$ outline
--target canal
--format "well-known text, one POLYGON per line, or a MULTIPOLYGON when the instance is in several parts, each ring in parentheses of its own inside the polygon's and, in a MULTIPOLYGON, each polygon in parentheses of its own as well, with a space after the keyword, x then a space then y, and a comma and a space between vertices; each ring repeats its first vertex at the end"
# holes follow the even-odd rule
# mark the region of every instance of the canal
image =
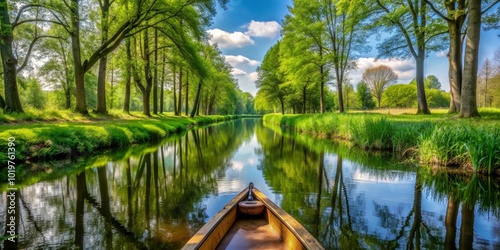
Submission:
MULTIPOLYGON (((18 247, 25 249, 54 249, 78 247, 84 249, 180 249, 189 238, 250 182, 301 223, 328 249, 389 249, 426 248, 500 249, 500 183, 496 180, 475 176, 442 173, 431 168, 422 168, 410 163, 404 165, 389 155, 352 149, 340 144, 313 139, 305 136, 284 134, 277 128, 266 128, 259 119, 241 119, 191 130, 184 134, 172 137, 155 146, 136 146, 134 153, 108 152, 110 156, 100 161, 93 157, 55 164, 64 165, 62 174, 34 177, 20 185, 17 195, 18 232, 20 239, 18 247)), ((8 193, 5 187, 0 199, 0 235, 6 235, 7 227, 8 193)), ((5 239, 2 245, 5 249, 10 247, 5 239)), ((57 169, 49 163, 45 169, 57 169)))

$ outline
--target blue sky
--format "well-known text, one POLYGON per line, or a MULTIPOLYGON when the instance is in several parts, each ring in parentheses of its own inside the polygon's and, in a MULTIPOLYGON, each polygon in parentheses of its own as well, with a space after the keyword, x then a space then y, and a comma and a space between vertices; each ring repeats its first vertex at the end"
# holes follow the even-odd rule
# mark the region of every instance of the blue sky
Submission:
MULTIPOLYGON (((226 59, 233 67, 233 75, 237 78, 241 90, 252 93, 255 97, 257 90, 254 82, 257 78, 256 69, 262 61, 267 50, 280 39, 281 23, 288 11, 287 6, 292 4, 291 0, 231 0, 226 11, 219 8, 211 26, 207 32, 212 35, 211 43, 218 43, 221 50, 226 59)), ((354 86, 361 80, 362 74, 366 69, 383 64, 392 67, 399 76, 398 83, 408 83, 415 75, 415 63, 413 59, 407 60, 395 60, 381 59, 374 61, 378 51, 373 47, 371 52, 358 59, 358 69, 350 74, 354 86)), ((447 50, 439 52, 431 52, 426 60, 425 75, 434 75, 438 77, 444 90, 449 91, 448 64, 446 56, 447 50)), ((497 36, 500 32, 495 30, 486 32, 482 30, 479 60, 481 65, 487 57, 492 58, 494 51, 500 47, 500 37, 497 36)), ((371 43, 378 44, 378 40, 371 43)))

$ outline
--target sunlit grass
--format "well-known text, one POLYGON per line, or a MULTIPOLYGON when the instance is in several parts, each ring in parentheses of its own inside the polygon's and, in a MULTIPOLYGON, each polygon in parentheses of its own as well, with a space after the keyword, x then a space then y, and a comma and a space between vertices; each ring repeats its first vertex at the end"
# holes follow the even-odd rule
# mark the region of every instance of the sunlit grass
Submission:
MULTIPOLYGON (((161 139, 178 132, 185 130, 190 126, 219 122, 235 118, 237 116, 201 116, 193 118, 179 116, 155 115, 148 117, 140 113, 127 114, 120 111, 111 110, 107 115, 78 116, 69 111, 55 111, 55 113, 41 113, 29 111, 25 114, 2 116, 8 119, 14 118, 22 120, 0 124, 0 152, 7 152, 7 140, 11 137, 15 138, 16 159, 25 160, 54 159, 72 154, 81 155, 90 153, 101 149, 122 147, 128 145, 137 144, 161 139)), ((7 162, 7 154, 0 154, 0 162, 7 162)))
POLYGON ((287 127, 303 133, 307 133, 322 137, 338 138, 348 140, 359 147, 369 149, 391 149, 396 152, 403 153, 409 150, 416 152, 416 156, 423 162, 445 165, 471 166, 475 171, 491 173, 500 169, 500 109, 480 109, 481 118, 469 119, 460 119, 443 109, 430 115, 420 115, 408 114, 407 110, 398 115, 375 112, 352 113, 344 114, 287 115, 272 114, 264 116, 264 123, 287 127))

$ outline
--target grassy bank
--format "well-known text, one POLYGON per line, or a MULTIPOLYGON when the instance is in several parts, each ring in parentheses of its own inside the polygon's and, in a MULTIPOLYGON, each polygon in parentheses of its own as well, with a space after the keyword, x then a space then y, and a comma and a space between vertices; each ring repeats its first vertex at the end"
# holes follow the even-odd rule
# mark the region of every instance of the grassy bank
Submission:
MULTIPOLYGON (((64 116, 64 111, 58 115, 43 114, 36 118, 29 114, 21 114, 22 118, 14 117, 6 123, 0 124, 0 153, 0 162, 7 162, 8 143, 10 138, 14 138, 16 161, 30 161, 56 159, 65 157, 85 155, 99 150, 119 148, 125 146, 159 140, 175 133, 185 130, 190 126, 206 124, 237 118, 234 116, 202 116, 193 118, 166 116, 160 115, 149 118, 136 114, 129 115, 125 114, 83 117, 75 116, 64 116)), ((4 121, 9 117, 3 116, 4 121)))
POLYGON ((318 137, 348 140, 356 146, 367 149, 382 150, 392 150, 401 154, 418 158, 422 162, 450 166, 458 166, 467 167, 479 172, 491 173, 500 172, 500 125, 500 112, 496 113, 490 110, 486 110, 482 113, 485 119, 469 120, 456 119, 453 115, 439 114, 430 116, 410 115, 396 115, 369 113, 345 114, 288 115, 283 115, 272 114, 264 116, 264 123, 292 129, 302 133, 306 133, 318 137))

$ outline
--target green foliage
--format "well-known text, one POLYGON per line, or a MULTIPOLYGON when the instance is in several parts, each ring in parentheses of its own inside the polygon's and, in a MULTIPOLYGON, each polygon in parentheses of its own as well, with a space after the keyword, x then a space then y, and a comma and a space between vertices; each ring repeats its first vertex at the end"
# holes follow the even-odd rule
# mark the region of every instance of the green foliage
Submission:
POLYGON ((97 105, 97 91, 96 93, 98 79, 96 75, 92 73, 87 73, 85 76, 85 91, 87 107, 91 109, 95 109, 97 105))
POLYGON ((366 83, 362 82, 361 82, 357 85, 357 89, 356 94, 362 109, 371 109, 375 108, 375 103, 368 87, 366 83))
POLYGON ((19 92, 20 94, 22 105, 25 107, 30 107, 41 110, 45 108, 46 102, 46 93, 42 89, 39 82, 36 78, 30 77, 27 79, 19 77, 19 83, 21 87, 19 92))
POLYGON ((388 87, 384 92, 382 99, 382 107, 394 107, 398 108, 407 107, 412 107, 416 105, 416 86, 409 84, 396 84, 388 87))
POLYGON ((441 90, 437 89, 427 89, 426 94, 428 102, 430 108, 445 108, 449 107, 450 103, 450 97, 449 93, 447 93, 441 90))
MULTIPOLYGON (((426 90, 431 89, 439 90, 441 88, 441 84, 437 77, 433 75, 428 75, 424 80, 424 86, 426 90)), ((408 84, 416 85, 416 80, 414 77, 410 83, 408 84)))
MULTIPOLYGON (((280 63, 279 53, 280 47, 280 42, 278 42, 269 49, 265 56, 261 65, 257 68, 258 76, 256 83, 257 88, 259 89, 257 93, 257 97, 271 103, 275 102, 279 102, 284 107, 283 99, 285 95, 285 91, 282 87, 283 79, 282 75, 279 73, 280 63)), ((284 114, 284 109, 280 111, 284 114)))

